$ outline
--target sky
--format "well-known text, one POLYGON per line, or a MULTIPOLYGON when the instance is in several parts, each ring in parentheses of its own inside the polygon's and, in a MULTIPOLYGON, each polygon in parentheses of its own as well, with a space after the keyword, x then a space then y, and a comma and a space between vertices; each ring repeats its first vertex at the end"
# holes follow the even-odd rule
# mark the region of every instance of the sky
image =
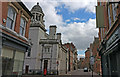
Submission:
POLYGON ((52 25, 56 25, 57 27, 57 32, 60 32, 62 35, 62 43, 67 43, 67 42, 71 43, 72 42, 76 47, 78 51, 78 58, 83 57, 85 57, 85 53, 84 55, 85 50, 89 47, 90 43, 92 43, 94 39, 94 37, 98 36, 98 29, 96 27, 96 18, 95 7, 97 4, 96 0, 33 0, 22 0, 29 9, 30 10, 31 10, 33 6, 37 4, 38 1, 45 15, 44 17, 45 23, 45 27, 49 32, 49 26, 52 25))

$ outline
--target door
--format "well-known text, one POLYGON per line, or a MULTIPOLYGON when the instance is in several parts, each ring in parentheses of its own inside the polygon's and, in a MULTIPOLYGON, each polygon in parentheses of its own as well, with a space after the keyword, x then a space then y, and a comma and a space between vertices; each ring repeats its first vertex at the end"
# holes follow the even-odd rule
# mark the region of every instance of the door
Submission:
POLYGON ((110 56, 110 61, 111 73, 111 77, 118 77, 117 70, 117 60, 116 56, 117 56, 115 52, 113 53, 111 53, 110 56))
POLYGON ((29 66, 27 64, 25 68, 25 73, 28 74, 29 66))
POLYGON ((48 70, 47 69, 48 63, 48 60, 44 60, 44 69, 48 70))

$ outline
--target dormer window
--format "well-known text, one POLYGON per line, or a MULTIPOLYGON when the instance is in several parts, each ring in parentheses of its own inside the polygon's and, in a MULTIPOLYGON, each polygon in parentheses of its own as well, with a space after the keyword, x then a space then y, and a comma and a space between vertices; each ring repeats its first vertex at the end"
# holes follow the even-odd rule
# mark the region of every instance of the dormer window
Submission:
POLYGON ((14 30, 15 23, 16 17, 16 12, 14 8, 10 6, 9 6, 7 18, 6 27, 10 28, 10 29, 14 30))
POLYGON ((20 35, 25 36, 25 32, 26 24, 26 20, 22 17, 21 17, 20 30, 20 35))

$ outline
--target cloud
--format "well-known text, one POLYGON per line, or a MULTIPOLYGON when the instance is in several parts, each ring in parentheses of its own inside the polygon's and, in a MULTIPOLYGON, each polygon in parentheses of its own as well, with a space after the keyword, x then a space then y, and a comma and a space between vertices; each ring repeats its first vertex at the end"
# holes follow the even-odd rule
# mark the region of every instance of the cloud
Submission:
POLYGON ((71 20, 69 19, 64 22, 69 22, 71 20))
MULTIPOLYGON (((84 50, 86 49, 93 40, 95 35, 96 37, 98 33, 98 31, 95 27, 96 21, 96 19, 90 19, 86 22, 75 22, 67 24, 66 22, 63 22, 63 18, 62 15, 58 15, 57 12, 58 11, 54 8, 57 7, 64 3, 66 8, 67 8, 71 11, 73 11, 77 10, 81 8, 86 8, 86 11, 93 12, 92 6, 93 7, 94 5, 94 1, 92 0, 93 1, 92 3, 88 3, 91 1, 85 2, 81 3, 83 2, 77 3, 79 2, 75 3, 77 2, 63 2, 49 1, 39 0, 40 6, 41 6, 43 11, 45 15, 44 17, 45 21, 45 26, 47 30, 51 24, 52 26, 52 24, 57 25, 57 32, 58 32, 62 33, 62 37, 63 43, 69 42, 73 42, 79 51, 84 50)), ((36 0, 35 0, 36 2, 25 2, 26 6, 31 10, 32 7, 37 4, 37 2, 36 0)), ((65 20, 68 21, 70 20, 65 20)))
POLYGON ((59 11, 54 8, 60 5, 60 3, 51 1, 44 0, 46 1, 42 0, 34 0, 37 2, 32 1, 34 2, 30 2, 28 1, 27 3, 27 0, 22 0, 29 9, 31 10, 33 6, 37 4, 38 1, 39 3, 39 4, 41 7, 45 15, 44 18, 45 22, 45 26, 47 30, 48 29, 50 25, 61 25, 65 24, 63 21, 62 15, 58 15, 57 12, 57 11, 59 11))
POLYGON ((65 8, 69 9, 69 11, 73 12, 73 13, 77 10, 85 8, 86 11, 89 12, 95 13, 95 7, 97 4, 97 0, 81 0, 83 1, 79 0, 80 1, 74 0, 76 1, 72 0, 71 1, 65 2, 64 1, 65 7, 65 8))
POLYGON ((65 25, 67 26, 60 26, 58 27, 58 31, 62 33, 62 37, 63 43, 68 42, 73 42, 77 48, 79 50, 77 51, 85 50, 93 40, 95 35, 96 37, 98 33, 98 29, 95 28, 96 20, 97 19, 89 19, 86 23, 84 22, 77 22, 79 23, 76 22, 68 24, 65 25))
POLYGON ((80 58, 85 58, 85 55, 83 54, 78 54, 77 58, 78 56, 78 61, 79 59, 80 58))
POLYGON ((79 18, 73 18, 74 21, 79 20, 81 19, 79 18))

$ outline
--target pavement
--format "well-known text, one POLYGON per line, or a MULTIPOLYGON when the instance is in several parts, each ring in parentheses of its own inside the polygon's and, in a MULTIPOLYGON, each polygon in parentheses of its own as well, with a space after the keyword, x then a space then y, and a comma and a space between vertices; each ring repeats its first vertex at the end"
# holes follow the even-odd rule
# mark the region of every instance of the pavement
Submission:
POLYGON ((84 70, 83 69, 79 69, 77 70, 76 70, 68 72, 67 76, 68 75, 75 76, 84 77, 101 77, 103 76, 96 74, 98 73, 93 72, 93 76, 92 75, 92 71, 88 72, 84 72, 84 70))

